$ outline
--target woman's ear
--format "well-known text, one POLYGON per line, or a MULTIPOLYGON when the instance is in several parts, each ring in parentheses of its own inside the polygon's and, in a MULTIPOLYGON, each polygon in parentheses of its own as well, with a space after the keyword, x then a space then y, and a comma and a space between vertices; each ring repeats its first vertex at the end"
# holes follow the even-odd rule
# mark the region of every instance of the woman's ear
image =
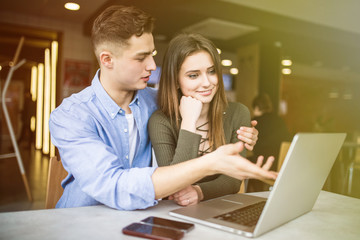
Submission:
POLYGON ((104 51, 100 53, 100 59, 99 57, 101 65, 105 66, 107 68, 112 68, 113 66, 113 58, 111 53, 107 51, 104 51))

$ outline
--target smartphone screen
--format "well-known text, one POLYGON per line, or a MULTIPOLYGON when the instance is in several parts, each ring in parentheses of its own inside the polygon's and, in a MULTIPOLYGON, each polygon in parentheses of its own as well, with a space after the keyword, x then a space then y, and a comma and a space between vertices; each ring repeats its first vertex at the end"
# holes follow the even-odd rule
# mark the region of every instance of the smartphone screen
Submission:
POLYGON ((133 223, 123 228, 122 231, 125 234, 134 236, 147 238, 151 239, 166 240, 177 240, 181 239, 184 235, 184 232, 179 230, 163 227, 156 226, 143 223, 133 223))
POLYGON ((147 218, 140 221, 146 223, 153 225, 160 226, 177 229, 182 231, 187 232, 194 228, 194 225, 195 224, 178 221, 157 217, 151 216, 147 218))

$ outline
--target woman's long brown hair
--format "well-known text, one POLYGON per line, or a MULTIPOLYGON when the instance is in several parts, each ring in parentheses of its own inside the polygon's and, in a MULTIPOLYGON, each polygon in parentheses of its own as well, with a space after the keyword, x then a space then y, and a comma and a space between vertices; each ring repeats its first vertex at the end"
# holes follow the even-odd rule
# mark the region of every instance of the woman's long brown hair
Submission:
POLYGON ((225 95, 220 58, 218 51, 211 41, 198 34, 190 34, 182 33, 173 38, 170 42, 164 56, 160 81, 159 86, 158 101, 160 110, 165 114, 178 129, 180 128, 181 117, 179 109, 180 100, 183 95, 179 87, 179 72, 182 65, 186 58, 187 57, 197 52, 202 51, 209 53, 213 61, 218 80, 217 92, 211 102, 208 114, 209 128, 209 144, 212 150, 214 150, 225 143, 223 124, 223 117, 224 111, 227 105, 227 100, 225 95))

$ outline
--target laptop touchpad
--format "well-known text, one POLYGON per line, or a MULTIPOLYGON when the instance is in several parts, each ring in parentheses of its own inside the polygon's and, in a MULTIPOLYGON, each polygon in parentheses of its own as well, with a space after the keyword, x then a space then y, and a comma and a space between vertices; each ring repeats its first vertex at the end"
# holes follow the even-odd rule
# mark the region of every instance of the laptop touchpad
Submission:
POLYGON ((221 199, 221 201, 213 201, 206 203, 207 207, 212 207, 223 210, 225 209, 238 208, 243 206, 243 203, 226 199, 221 199))

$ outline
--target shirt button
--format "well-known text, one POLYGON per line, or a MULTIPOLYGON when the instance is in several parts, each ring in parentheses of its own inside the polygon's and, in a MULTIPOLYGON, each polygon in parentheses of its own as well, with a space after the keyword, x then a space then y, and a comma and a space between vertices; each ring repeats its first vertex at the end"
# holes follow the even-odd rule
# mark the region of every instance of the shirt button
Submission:
POLYGON ((122 113, 124 111, 120 110, 119 112, 122 113))
POLYGON ((124 129, 125 134, 127 132, 129 131, 126 129, 124 129))
POLYGON ((128 155, 126 155, 126 159, 129 159, 128 155))

